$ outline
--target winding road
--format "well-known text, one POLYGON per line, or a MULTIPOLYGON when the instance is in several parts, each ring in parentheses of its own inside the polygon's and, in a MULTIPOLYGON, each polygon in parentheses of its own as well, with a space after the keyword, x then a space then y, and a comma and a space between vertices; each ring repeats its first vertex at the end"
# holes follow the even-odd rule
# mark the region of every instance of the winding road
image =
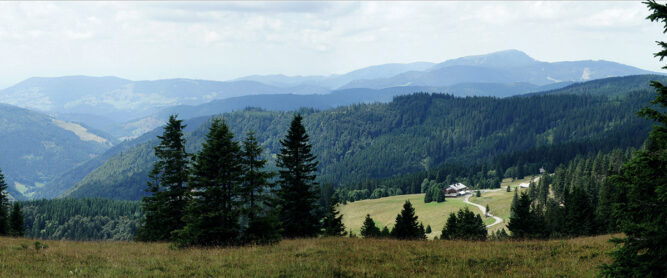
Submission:
POLYGON ((489 213, 490 214, 486 214, 486 210, 484 206, 474 203, 470 202, 469 199, 472 195, 473 194, 467 194, 464 199, 464 203, 466 203, 477 207, 481 210, 482 214, 484 214, 493 217, 495 220, 495 222, 491 224, 486 226, 488 228, 503 222, 503 219, 499 217, 493 215, 489 213))

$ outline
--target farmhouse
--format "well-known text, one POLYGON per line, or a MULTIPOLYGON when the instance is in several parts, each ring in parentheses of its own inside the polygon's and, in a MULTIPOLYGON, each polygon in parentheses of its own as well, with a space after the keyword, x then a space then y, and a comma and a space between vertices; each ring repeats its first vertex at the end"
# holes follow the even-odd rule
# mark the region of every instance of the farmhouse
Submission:
POLYGON ((445 190, 445 196, 448 197, 455 197, 464 195, 470 192, 467 187, 463 184, 461 183, 457 183, 455 184, 449 185, 445 190))

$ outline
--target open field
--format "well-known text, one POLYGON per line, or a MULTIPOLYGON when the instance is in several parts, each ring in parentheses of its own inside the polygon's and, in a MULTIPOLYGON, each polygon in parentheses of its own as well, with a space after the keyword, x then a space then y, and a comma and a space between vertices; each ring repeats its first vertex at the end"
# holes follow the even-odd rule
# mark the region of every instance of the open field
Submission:
MULTIPOLYGON (((490 213, 503 219, 503 222, 488 229, 491 232, 505 228, 509 220, 511 204, 514 194, 514 189, 521 183, 530 181, 533 177, 526 177, 528 178, 513 181, 510 179, 504 179, 501 186, 500 190, 482 193, 482 197, 471 197, 469 201, 484 206, 489 205, 490 213), (506 192, 506 187, 509 185, 512 190, 511 192, 506 192)), ((519 189, 521 192, 528 189, 519 189)))
MULTIPOLYGON (((397 215, 402 209, 404 203, 407 199, 412 203, 419 221, 423 223, 425 227, 430 224, 433 232, 427 235, 431 238, 439 236, 448 216, 451 212, 455 212, 467 205, 463 202, 463 198, 449 198, 444 202, 440 203, 434 202, 428 203, 424 203, 424 194, 412 194, 387 197, 378 199, 365 200, 348 203, 340 207, 340 211, 343 216, 343 223, 348 230, 352 230, 358 236, 365 217, 369 213, 380 229, 386 225, 391 229, 393 226, 397 215)), ((471 206, 474 212, 479 213, 479 210, 471 206)))
POLYGON ((36 250, 32 239, 0 237, 0 276, 7 277, 220 277, 464 277, 594 277, 598 271, 596 266, 609 261, 608 253, 614 246, 608 242, 609 235, 568 240, 500 242, 430 241, 406 241, 351 238, 329 238, 285 240, 274 246, 174 250, 168 243, 42 241, 48 245, 47 249, 36 250))
MULTIPOLYGON (((381 228, 385 226, 392 227, 395 221, 396 215, 400 213, 405 200, 409 200, 412 204, 419 219, 425 226, 431 225, 433 232, 427 236, 431 239, 439 235, 450 213, 455 212, 468 205, 464 203, 462 197, 456 198, 447 198, 445 202, 441 203, 433 202, 427 204, 423 202, 424 194, 412 194, 387 197, 378 199, 373 199, 351 202, 341 206, 340 211, 343 215, 343 222, 346 228, 358 235, 366 214, 370 214, 377 226, 381 228)), ((533 177, 527 177, 524 179, 512 181, 511 179, 507 179, 503 180, 500 191, 486 192, 479 198, 474 197, 470 198, 471 202, 483 205, 489 204, 491 213, 504 219, 504 222, 489 228, 490 232, 504 228, 509 218, 510 205, 515 192, 506 192, 505 190, 508 184, 513 189, 523 182, 529 182, 533 177)), ((494 222, 493 218, 483 216, 484 223, 488 225, 494 222)), ((478 214, 480 213, 479 209, 473 206, 469 206, 472 211, 478 214)))

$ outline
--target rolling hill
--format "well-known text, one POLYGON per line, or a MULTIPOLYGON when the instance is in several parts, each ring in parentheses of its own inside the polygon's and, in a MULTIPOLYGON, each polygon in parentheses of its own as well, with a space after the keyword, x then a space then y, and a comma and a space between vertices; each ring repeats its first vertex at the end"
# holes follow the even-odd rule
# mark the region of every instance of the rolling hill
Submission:
POLYGON ((386 64, 367 67, 343 74, 324 76, 253 75, 228 81, 217 81, 186 79, 169 79, 149 81, 135 81, 114 77, 69 76, 61 77, 33 77, 0 91, 0 102, 43 112, 65 121, 81 123, 106 132, 120 139, 132 139, 162 124, 164 119, 157 114, 166 109, 188 109, 183 106, 195 106, 227 98, 228 102, 213 104, 220 107, 215 113, 229 112, 247 107, 258 107, 271 110, 284 110, 305 107, 321 109, 359 103, 388 102, 393 95, 417 92, 414 88, 424 88, 431 92, 441 92, 461 96, 490 96, 503 97, 557 88, 572 83, 602 78, 652 73, 634 67, 606 61, 540 62, 517 50, 508 50, 482 55, 463 57, 438 63, 421 62, 401 64, 386 64), (321 98, 316 95, 329 94, 333 96, 321 98), (293 95, 311 95, 302 99, 293 95), (282 95, 278 97, 270 97, 266 95, 282 95))
POLYGON ((112 137, 102 132, 74 123, 62 121, 40 113, 9 105, 0 104, 0 167, 3 171, 9 185, 9 192, 14 198, 21 199, 31 197, 44 188, 54 178, 64 173, 75 166, 101 154, 117 142, 112 137))
MULTIPOLYGON (((634 134, 647 134, 650 124, 634 115, 654 94, 648 90, 640 90, 621 101, 613 100, 598 96, 544 95, 522 98, 455 97, 437 94, 420 94, 396 97, 392 102, 346 106, 324 111, 301 110, 313 145, 313 150, 320 160, 320 172, 322 181, 338 184, 413 172, 449 161, 482 161, 503 153, 509 153, 535 147, 581 140, 603 139, 620 146, 639 146, 645 138, 634 134)), ((137 199, 143 196, 147 173, 154 159, 152 149, 157 140, 150 140, 120 154, 116 154, 88 174, 62 196, 73 197, 102 197, 124 199, 137 199)), ((265 149, 265 154, 271 162, 294 112, 275 112, 252 109, 222 114, 237 138, 242 138, 247 131, 255 130, 265 149)), ((197 151, 207 130, 205 123, 187 134, 189 152, 197 151)))

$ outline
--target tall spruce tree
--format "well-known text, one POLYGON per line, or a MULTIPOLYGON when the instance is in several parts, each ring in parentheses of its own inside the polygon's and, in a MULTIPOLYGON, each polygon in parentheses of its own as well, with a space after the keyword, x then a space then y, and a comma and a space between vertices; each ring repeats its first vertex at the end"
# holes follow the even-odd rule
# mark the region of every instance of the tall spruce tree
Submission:
POLYGON ((319 199, 317 195, 315 178, 318 163, 311 151, 312 146, 308 143, 309 138, 302 123, 302 115, 296 114, 292 121, 286 137, 280 141, 282 146, 277 157, 277 165, 279 169, 279 181, 280 188, 278 192, 280 209, 280 219, 282 223, 283 235, 288 238, 307 237, 313 237, 319 233, 321 214, 316 205, 319 199))
POLYGON ((337 208, 338 203, 334 201, 329 204, 328 211, 323 220, 323 234, 326 236, 344 236, 348 233, 345 231, 345 227, 342 221, 343 215, 339 215, 339 212, 337 208))
POLYGON ((370 214, 367 214, 360 231, 361 235, 365 238, 381 237, 381 232, 379 228, 376 225, 374 221, 370 216, 370 214))
POLYGON ((193 196, 188 204, 184 218, 185 224, 184 228, 176 232, 179 246, 196 246, 231 245, 238 244, 240 239, 240 228, 239 219, 241 212, 240 202, 242 195, 240 184, 242 180, 241 151, 239 144, 233 141, 233 135, 224 121, 220 119, 214 119, 210 127, 201 151, 195 156, 192 171, 192 176, 188 186, 193 196))
POLYGON ((10 235, 19 237, 24 235, 24 219, 20 206, 18 202, 14 202, 10 215, 9 220, 10 235))
POLYGON ((408 240, 417 240, 426 239, 424 230, 422 224, 417 221, 418 217, 415 215, 415 211, 412 205, 409 201, 405 201, 402 211, 397 215, 394 227, 391 233, 394 238, 408 240))
MULTIPOLYGON (((664 110, 667 106, 667 87, 653 80, 652 85, 656 90, 658 96, 650 103, 660 108, 645 107, 639 111, 638 115, 658 122, 653 128, 646 142, 646 149, 637 152, 631 160, 624 164, 619 174, 610 177, 614 184, 627 194, 626 201, 614 204, 614 214, 620 222, 620 230, 625 234, 624 238, 615 239, 621 246, 611 254, 615 261, 611 264, 603 267, 603 275, 610 277, 667 277, 667 229, 667 114, 664 110)), ((647 1, 651 13, 647 18, 652 21, 657 21, 663 23, 663 33, 667 33, 667 5, 661 4, 654 1, 647 1)), ((654 54, 662 61, 667 55, 667 42, 658 41, 662 50, 654 54)))
POLYGON ((0 235, 8 235, 10 231, 9 227, 8 216, 9 201, 6 190, 8 186, 5 180, 1 170, 0 171, 0 235))
POLYGON ((183 133, 185 126, 175 115, 171 115, 165 127, 162 135, 158 137, 161 143, 154 149, 157 161, 149 175, 150 179, 147 190, 152 195, 142 198, 142 206, 144 217, 142 224, 137 233, 137 239, 143 241, 167 241, 173 239, 172 231, 183 228, 184 224, 182 217, 188 201, 187 190, 189 156, 185 149, 185 141, 183 133))
POLYGON ((518 199, 513 200, 511 210, 511 214, 507 228, 512 232, 512 237, 517 238, 521 238, 532 237, 532 225, 533 225, 531 212, 530 211, 531 205, 531 201, 530 197, 526 192, 522 192, 518 199))
POLYGON ((264 169, 267 160, 262 158, 262 148, 255 136, 254 132, 249 132, 243 142, 243 149, 241 153, 241 160, 243 175, 241 190, 243 197, 245 208, 245 215, 247 218, 247 226, 243 231, 243 237, 245 242, 257 244, 265 244, 277 242, 280 238, 280 223, 274 208, 275 201, 272 197, 273 184, 268 181, 276 174, 265 170, 264 169))

